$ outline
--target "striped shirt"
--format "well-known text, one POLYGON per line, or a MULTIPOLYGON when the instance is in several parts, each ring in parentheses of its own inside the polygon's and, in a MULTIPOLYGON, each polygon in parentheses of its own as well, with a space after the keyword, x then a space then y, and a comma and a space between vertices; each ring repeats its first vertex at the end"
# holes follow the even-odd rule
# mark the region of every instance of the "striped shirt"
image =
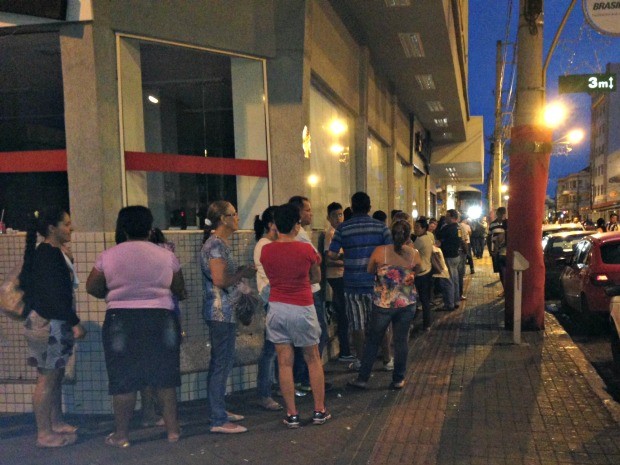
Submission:
POLYGON ((367 272, 367 268, 370 256, 376 247, 393 243, 390 231, 384 223, 376 220, 365 214, 358 214, 338 226, 335 232, 329 248, 330 252, 338 253, 342 247, 344 254, 344 282, 345 292, 355 294, 372 294, 374 287, 374 275, 367 272))

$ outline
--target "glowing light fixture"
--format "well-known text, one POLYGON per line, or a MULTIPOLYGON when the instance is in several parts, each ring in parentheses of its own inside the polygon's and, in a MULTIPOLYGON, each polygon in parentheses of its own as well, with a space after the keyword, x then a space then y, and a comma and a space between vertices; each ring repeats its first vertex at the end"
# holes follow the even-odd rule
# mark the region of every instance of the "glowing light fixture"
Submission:
POLYGON ((348 130, 348 128, 345 122, 341 120, 337 119, 334 119, 329 125, 329 131, 334 135, 340 135, 344 133, 348 130))
POLYGON ((508 191, 508 185, 502 184, 504 185, 501 185, 500 189, 502 193, 504 193, 508 191))
POLYGON ((581 142, 585 136, 585 132, 581 129, 572 129, 567 135, 567 139, 569 143, 573 144, 577 144, 581 142))
POLYGON ((468 217, 473 219, 476 220, 480 218, 482 214, 482 208, 479 206, 473 206, 468 209, 467 213, 468 217))
POLYGON ((153 95, 149 95, 148 98, 149 101, 154 104, 158 104, 159 103, 159 99, 153 95))
POLYGON ((345 150, 344 146, 341 145, 336 143, 336 144, 331 145, 329 150, 334 154, 339 155, 345 150))
POLYGON ((310 174, 307 179, 307 181, 310 186, 311 187, 315 187, 319 182, 319 178, 318 176, 314 174, 310 174))
POLYGON ((545 125, 550 128, 554 128, 557 127, 564 122, 567 116, 567 109, 565 105, 559 102, 555 102, 546 106, 544 110, 543 119, 545 125))

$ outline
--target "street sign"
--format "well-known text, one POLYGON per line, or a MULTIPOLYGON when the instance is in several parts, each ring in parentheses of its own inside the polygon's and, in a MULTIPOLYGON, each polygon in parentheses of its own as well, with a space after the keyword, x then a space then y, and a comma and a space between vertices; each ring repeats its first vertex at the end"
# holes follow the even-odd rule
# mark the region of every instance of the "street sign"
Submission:
POLYGON ((608 74, 591 74, 571 75, 559 76, 558 89, 560 94, 567 93, 607 93, 616 91, 617 83, 616 75, 610 73, 608 74))
POLYGON ((585 17, 589 24, 597 31, 602 34, 614 36, 620 36, 620 2, 616 1, 583 0, 582 5, 585 17))

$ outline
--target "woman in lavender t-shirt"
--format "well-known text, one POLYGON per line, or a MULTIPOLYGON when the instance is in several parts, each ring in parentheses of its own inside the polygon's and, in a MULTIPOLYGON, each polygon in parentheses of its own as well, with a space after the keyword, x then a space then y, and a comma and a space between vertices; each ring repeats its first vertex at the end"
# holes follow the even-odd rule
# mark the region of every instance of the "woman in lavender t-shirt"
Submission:
POLYGON ((87 280, 86 287, 88 293, 99 298, 105 298, 107 309, 102 334, 106 364, 109 381, 109 392, 113 397, 116 431, 105 438, 108 446, 124 448, 129 447, 128 429, 135 405, 138 390, 148 387, 155 388, 162 406, 168 441, 175 442, 179 440, 180 432, 177 415, 176 396, 176 386, 180 386, 180 329, 177 316, 174 311, 173 294, 180 299, 185 299, 185 288, 179 261, 173 253, 148 241, 153 219, 150 209, 142 206, 130 206, 122 209, 118 215, 116 237, 117 245, 103 252, 98 258, 87 280))

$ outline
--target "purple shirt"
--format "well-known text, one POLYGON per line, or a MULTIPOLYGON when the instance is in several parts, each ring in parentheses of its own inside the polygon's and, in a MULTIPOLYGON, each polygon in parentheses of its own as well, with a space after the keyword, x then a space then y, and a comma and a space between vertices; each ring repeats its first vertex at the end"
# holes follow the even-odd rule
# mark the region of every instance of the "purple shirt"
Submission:
POLYGON ((115 246, 101 253, 95 264, 95 268, 104 274, 108 290, 106 297, 107 309, 124 308, 140 309, 153 308, 173 310, 174 305, 170 288, 172 281, 173 274, 180 270, 180 263, 177 257, 171 252, 147 241, 128 241, 115 246))

